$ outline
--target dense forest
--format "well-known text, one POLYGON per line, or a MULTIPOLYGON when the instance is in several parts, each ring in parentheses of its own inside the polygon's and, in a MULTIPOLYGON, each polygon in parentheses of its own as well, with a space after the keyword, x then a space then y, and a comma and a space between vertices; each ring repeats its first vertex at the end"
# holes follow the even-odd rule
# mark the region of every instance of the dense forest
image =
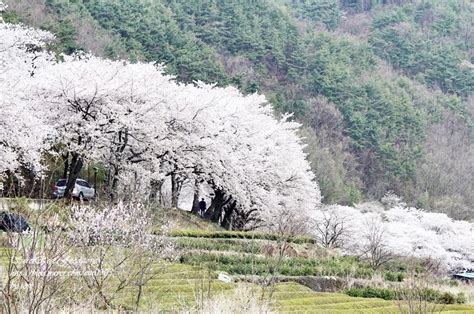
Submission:
POLYGON ((163 63, 177 80, 188 83, 197 81, 236 86, 244 93, 264 93, 279 113, 293 112, 295 120, 303 124, 302 133, 306 140, 309 157, 326 203, 352 204, 364 200, 378 199, 390 190, 403 197, 408 203, 428 210, 443 211, 455 218, 474 218, 474 96, 474 34, 473 30, 474 6, 469 0, 298 0, 238 1, 214 0, 185 1, 181 0, 10 0, 3 20, 44 28, 56 34, 56 40, 52 48, 55 52, 69 54, 79 50, 106 57, 163 63))

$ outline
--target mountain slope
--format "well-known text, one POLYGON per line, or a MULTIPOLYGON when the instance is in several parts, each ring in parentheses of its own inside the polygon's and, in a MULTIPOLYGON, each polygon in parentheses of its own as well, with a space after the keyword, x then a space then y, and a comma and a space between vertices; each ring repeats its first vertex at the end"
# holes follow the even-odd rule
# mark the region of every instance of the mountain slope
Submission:
POLYGON ((474 204, 474 184, 467 180, 474 172, 471 109, 474 77, 472 67, 472 4, 465 0, 433 1, 347 1, 323 0, 242 2, 210 0, 193 2, 172 0, 124 0, 120 1, 92 0, 72 1, 50 0, 29 5, 27 0, 9 1, 8 18, 47 28, 58 34, 57 51, 69 53, 78 47, 103 56, 162 62, 168 66, 168 71, 183 82, 202 81, 237 85, 244 93, 263 92, 280 112, 295 112, 295 118, 304 124, 309 156, 327 202, 351 203, 359 201, 361 197, 378 198, 390 189, 402 195, 411 203, 427 208, 447 211, 459 218, 472 217, 474 204))

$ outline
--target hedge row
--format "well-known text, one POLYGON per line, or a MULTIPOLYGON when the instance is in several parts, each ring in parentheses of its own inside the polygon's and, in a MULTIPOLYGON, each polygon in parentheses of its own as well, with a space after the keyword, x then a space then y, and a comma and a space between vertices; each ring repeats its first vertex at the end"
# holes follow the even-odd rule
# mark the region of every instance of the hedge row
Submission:
POLYGON ((211 251, 221 251, 240 252, 256 254, 261 254, 263 251, 264 245, 262 242, 254 241, 244 241, 240 239, 225 239, 197 238, 177 237, 172 239, 177 248, 182 249, 191 249, 211 251))
POLYGON ((353 297, 372 298, 380 298, 386 300, 402 300, 408 298, 405 296, 410 296, 416 299, 435 303, 448 304, 461 304, 466 302, 466 298, 464 294, 460 293, 456 295, 448 292, 443 292, 429 288, 424 288, 413 290, 398 290, 383 288, 366 287, 364 288, 353 288, 345 290, 346 294, 353 297))
POLYGON ((349 276, 357 278, 363 278, 370 279, 373 274, 372 269, 366 264, 357 262, 353 258, 343 257, 322 260, 299 258, 285 258, 280 261, 276 258, 270 257, 265 258, 246 255, 229 255, 209 253, 201 253, 197 254, 185 254, 180 257, 180 262, 185 264, 196 265, 211 265, 217 269, 233 274, 244 275, 263 275, 274 274, 288 276, 323 276, 327 275, 344 277, 349 276))
POLYGON ((168 234, 172 237, 183 237, 206 238, 222 238, 226 239, 230 238, 251 240, 254 239, 258 240, 285 241, 292 243, 299 244, 309 243, 314 244, 317 242, 313 239, 308 237, 297 236, 299 237, 289 237, 277 235, 269 233, 250 232, 238 231, 219 231, 197 230, 174 230, 168 234))

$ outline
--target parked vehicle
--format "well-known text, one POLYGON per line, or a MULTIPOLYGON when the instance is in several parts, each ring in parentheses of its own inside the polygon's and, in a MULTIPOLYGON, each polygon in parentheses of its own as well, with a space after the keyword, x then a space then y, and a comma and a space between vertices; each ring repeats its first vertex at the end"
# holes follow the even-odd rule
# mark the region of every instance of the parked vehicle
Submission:
MULTIPOLYGON (((74 188, 72 192, 72 197, 82 200, 90 200, 95 198, 95 189, 85 180, 81 179, 77 179, 74 188)), ((59 179, 56 183, 53 188, 53 198, 60 198, 64 197, 65 192, 67 183, 67 179, 59 179)))
POLYGON ((1 212, 0 215, 0 230, 7 232, 22 232, 30 230, 30 228, 25 218, 18 214, 11 212, 1 212))

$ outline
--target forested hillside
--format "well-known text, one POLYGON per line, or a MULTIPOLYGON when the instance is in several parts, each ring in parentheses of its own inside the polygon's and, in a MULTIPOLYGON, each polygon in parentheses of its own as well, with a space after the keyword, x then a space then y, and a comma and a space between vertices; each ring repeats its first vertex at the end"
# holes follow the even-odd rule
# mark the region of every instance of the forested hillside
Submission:
POLYGON ((196 1, 172 0, 46 0, 39 1, 10 0, 4 18, 8 22, 20 22, 50 30, 58 36, 53 48, 57 53, 70 54, 77 50, 91 51, 95 54, 112 58, 128 58, 133 61, 155 61, 166 64, 168 72, 183 82, 203 81, 223 86, 234 85, 245 93, 263 92, 279 112, 294 112, 294 118, 305 126, 302 131, 308 145, 307 151, 326 203, 352 204, 363 199, 379 198, 389 190, 401 195, 411 204, 431 210, 443 211, 456 218, 474 218, 474 96, 474 34, 473 29, 474 5, 468 0, 292 0, 242 1, 204 0, 196 1))

